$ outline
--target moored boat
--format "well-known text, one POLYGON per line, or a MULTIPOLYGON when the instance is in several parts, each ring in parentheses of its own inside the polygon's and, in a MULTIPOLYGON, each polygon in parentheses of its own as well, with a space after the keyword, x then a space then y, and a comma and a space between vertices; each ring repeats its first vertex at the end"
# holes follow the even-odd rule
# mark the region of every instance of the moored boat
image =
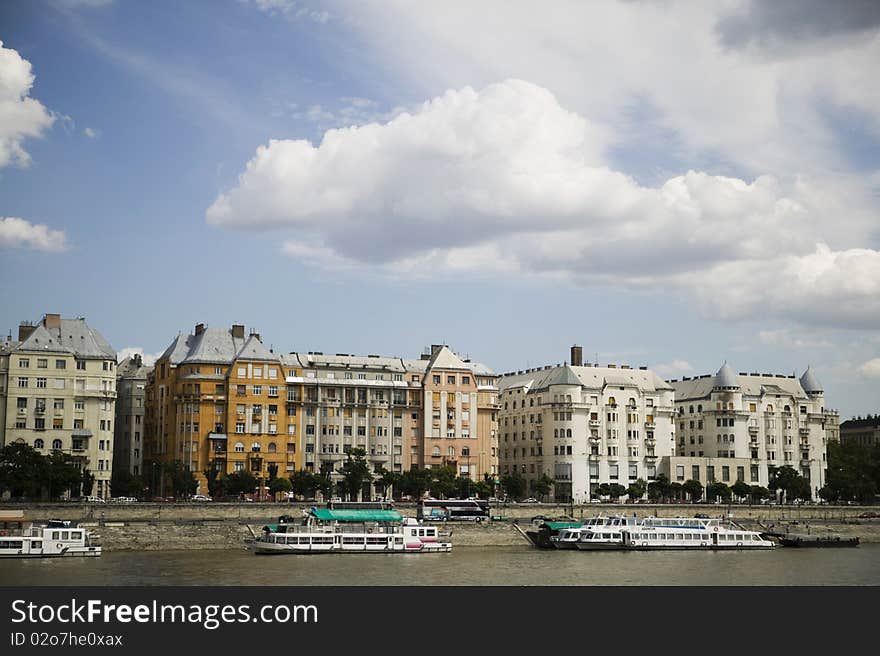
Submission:
POLYGON ((801 535, 792 534, 779 537, 779 542, 784 547, 809 548, 838 548, 857 547, 860 541, 858 537, 823 536, 801 535))
POLYGON ((281 517, 278 524, 264 526, 261 535, 247 542, 247 546, 257 554, 307 553, 430 553, 449 552, 452 548, 451 542, 441 540, 438 528, 434 526, 427 526, 412 518, 405 518, 395 510, 341 510, 313 508, 304 512, 304 518, 299 522, 289 517, 281 517))
POLYGON ((0 534, 0 558, 45 558, 87 556, 101 556, 101 547, 97 542, 96 537, 87 530, 69 521, 57 520, 49 520, 45 525, 21 521, 4 521, 0 534))

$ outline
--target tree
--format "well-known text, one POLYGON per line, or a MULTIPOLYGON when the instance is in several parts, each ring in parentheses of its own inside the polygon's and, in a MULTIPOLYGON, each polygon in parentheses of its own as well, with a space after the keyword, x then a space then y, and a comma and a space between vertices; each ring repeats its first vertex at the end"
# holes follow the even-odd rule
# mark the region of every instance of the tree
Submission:
POLYGON ((81 496, 90 496, 93 490, 95 481, 95 476, 87 469, 83 469, 81 477, 81 496))
POLYGON ((221 480, 222 487, 226 494, 237 496, 243 494, 253 494, 258 485, 258 480, 254 475, 245 470, 240 470, 223 476, 221 480))
POLYGON ((314 476, 311 472, 304 470, 299 470, 290 475, 291 490, 295 495, 303 497, 313 497, 315 493, 316 487, 314 476))
POLYGON ((772 491, 781 491, 783 495, 783 500, 804 499, 811 498, 811 487, 809 481, 803 477, 791 466, 786 465, 781 467, 768 467, 770 478, 769 489, 772 491))
POLYGON ((163 463, 163 471, 171 486, 173 496, 178 497, 184 497, 195 493, 198 488, 198 483, 193 474, 185 463, 179 460, 163 463))
POLYGON ((768 499, 771 495, 770 491, 765 487, 759 485, 749 486, 749 497, 752 502, 768 499))
POLYGON ((286 478, 277 478, 269 480, 268 489, 272 495, 273 499, 277 501, 277 497, 279 493, 285 493, 291 491, 292 487, 291 481, 286 478))
POLYGON ((370 483, 373 478, 369 464, 366 459, 366 452, 364 449, 356 448, 350 451, 346 461, 337 472, 342 475, 345 486, 352 500, 356 500, 363 488, 364 483, 370 483))
POLYGON ((45 483, 48 467, 45 457, 27 444, 12 443, 0 448, 0 492, 8 492, 14 497, 23 497, 36 498, 40 496, 45 483))
POLYGON ((220 497, 224 493, 222 484, 219 475, 219 471, 215 466, 211 466, 202 472, 206 477, 208 492, 211 497, 220 497))
POLYGON ((531 489, 532 493, 538 497, 543 501, 557 481, 550 477, 547 473, 543 473, 540 478, 532 482, 531 489))
POLYGON ((626 492, 629 498, 634 501, 641 498, 645 495, 648 485, 646 481, 640 478, 638 479, 627 488, 626 492))
POLYGON ((656 479, 647 485, 647 493, 650 500, 655 501, 664 500, 670 496, 670 483, 668 477, 663 473, 657 475, 656 479))
POLYGON ((607 483, 602 483, 596 488, 595 492, 600 498, 610 496, 610 485, 607 483))
POLYGON ((432 470, 413 467, 401 476, 400 486, 402 493, 411 496, 416 500, 420 499, 429 488, 433 479, 432 470))
POLYGON ((724 483, 719 481, 715 481, 707 485, 706 492, 707 499, 712 500, 721 499, 726 500, 730 499, 732 492, 730 487, 724 483))
POLYGON ((455 496, 456 490, 456 481, 457 473, 454 466, 448 465, 435 470, 431 470, 433 477, 429 489, 430 492, 433 497, 443 499, 455 496))
POLYGON ((278 467, 277 463, 269 463, 267 466, 268 479, 270 483, 277 477, 278 467))
POLYGON ((374 473, 376 484, 381 491, 381 497, 391 497, 399 486, 400 482, 402 478, 402 474, 390 471, 379 465, 376 469, 374 473))
POLYGON ((501 484, 508 496, 514 499, 519 499, 524 496, 526 488, 526 481, 515 468, 513 473, 509 475, 505 475, 501 477, 501 484))
POLYGON ((114 470, 111 479, 111 496, 116 497, 140 497, 143 493, 143 481, 140 476, 135 476, 126 470, 114 470))
POLYGON ((750 496, 750 486, 742 480, 738 479, 731 488, 731 492, 740 500, 750 496))
POLYGON ((668 498, 678 501, 682 500, 683 496, 683 484, 676 482, 671 482, 668 486, 668 498))
POLYGON ((697 501, 702 498, 704 489, 702 485, 697 481, 692 479, 685 482, 682 486, 682 491, 688 495, 692 501, 697 501))
POLYGON ((852 500, 867 503, 872 502, 880 489, 880 444, 870 447, 854 443, 842 444, 833 440, 827 444, 827 471, 826 484, 819 494, 827 501, 852 500))
POLYGON ((618 500, 622 495, 626 494, 627 488, 617 483, 613 483, 609 485, 609 494, 613 500, 618 500))

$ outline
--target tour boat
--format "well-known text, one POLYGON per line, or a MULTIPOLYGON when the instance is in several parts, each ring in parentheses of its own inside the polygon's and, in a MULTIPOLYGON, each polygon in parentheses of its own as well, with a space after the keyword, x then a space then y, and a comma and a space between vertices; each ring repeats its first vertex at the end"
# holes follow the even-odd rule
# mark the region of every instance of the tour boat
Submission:
POLYGON ((101 556, 101 548, 96 541, 96 536, 90 534, 87 530, 68 521, 56 520, 49 520, 46 525, 28 524, 24 522, 14 522, 19 526, 9 528, 11 522, 4 522, 5 527, 0 532, 0 558, 37 558, 87 556, 101 556))
POLYGON ((549 538, 554 548, 561 549, 586 549, 580 546, 582 539, 590 541, 590 545, 595 545, 598 550, 600 543, 607 546, 619 545, 621 541, 621 531, 622 527, 634 525, 639 519, 617 516, 608 517, 598 516, 586 520, 582 523, 574 526, 570 526, 560 529, 557 534, 549 538))
POLYGON ((749 531, 731 522, 718 519, 648 517, 641 520, 634 518, 619 526, 597 526, 581 534, 576 548, 583 550, 618 549, 623 550, 718 550, 773 549, 776 545, 756 531, 749 531))
POLYGON ((314 508, 304 512, 303 520, 297 522, 288 517, 281 517, 278 524, 264 526, 260 536, 247 541, 247 546, 257 554, 307 553, 427 553, 450 552, 453 546, 450 542, 442 541, 437 527, 424 525, 414 518, 405 518, 395 510, 342 510, 314 508))

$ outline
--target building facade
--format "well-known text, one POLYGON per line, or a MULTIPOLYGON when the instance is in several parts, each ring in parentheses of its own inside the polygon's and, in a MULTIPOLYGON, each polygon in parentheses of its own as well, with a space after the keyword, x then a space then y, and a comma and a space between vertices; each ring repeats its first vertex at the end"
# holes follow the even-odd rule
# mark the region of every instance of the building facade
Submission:
POLYGON ((112 472, 116 390, 116 353, 99 332, 88 326, 84 318, 64 319, 58 314, 46 314, 38 324, 21 323, 17 340, 8 339, 0 353, 0 444, 26 443, 44 454, 60 451, 71 455, 79 468, 90 472, 95 478, 93 489, 82 491, 87 495, 109 497, 112 472))
POLYGON ((675 451, 665 470, 671 481, 696 480, 705 485, 716 480, 730 484, 737 480, 766 487, 770 479, 770 467, 790 466, 810 481, 814 497, 818 499, 818 490, 824 485, 828 428, 834 434, 838 413, 825 408, 822 387, 809 367, 800 379, 779 374, 743 373, 735 374, 726 362, 716 374, 670 381, 675 391, 676 420, 677 426, 675 451))
MULTIPOLYGON (((213 470, 218 476, 247 469, 265 484, 273 466, 278 476, 288 476, 298 469, 329 473, 334 479, 352 449, 362 448, 371 467, 401 473, 413 467, 455 466, 459 475, 475 477, 497 474, 497 376, 484 366, 461 359, 445 346, 435 346, 418 360, 345 354, 327 355, 314 352, 279 355, 265 348, 255 331, 245 337, 244 326, 235 324, 231 329, 209 328, 199 323, 191 335, 179 335, 157 361, 146 385, 147 466, 179 460, 196 475, 202 493, 208 490, 206 471, 213 470)), ((158 471, 144 473, 157 486, 158 471)))
POLYGON ((555 481, 552 497, 557 501, 587 502, 601 483, 618 483, 625 487, 639 479, 649 481, 656 478, 661 459, 674 453, 673 388, 648 368, 632 369, 626 365, 601 367, 582 363, 580 347, 572 347, 572 365, 564 364, 502 374, 500 382, 500 466, 502 475, 518 471, 531 485, 545 474, 555 481))
POLYGON ((135 476, 140 476, 143 471, 143 463, 145 436, 145 393, 147 378, 151 368, 144 365, 141 354, 134 354, 117 365, 117 394, 115 414, 113 472, 123 471, 135 476))
POLYGON ((872 446, 880 444, 880 415, 876 415, 864 418, 850 419, 840 424, 839 429, 839 436, 842 444, 849 444, 854 443, 865 446, 872 446))
POLYGON ((453 465, 459 475, 477 480, 486 474, 497 475, 497 376, 483 365, 462 359, 445 345, 433 345, 418 361, 370 355, 365 357, 346 354, 292 353, 282 358, 287 374, 288 395, 300 420, 298 428, 305 470, 333 472, 341 467, 351 449, 363 449, 372 467, 400 473, 413 468, 436 468, 453 465))

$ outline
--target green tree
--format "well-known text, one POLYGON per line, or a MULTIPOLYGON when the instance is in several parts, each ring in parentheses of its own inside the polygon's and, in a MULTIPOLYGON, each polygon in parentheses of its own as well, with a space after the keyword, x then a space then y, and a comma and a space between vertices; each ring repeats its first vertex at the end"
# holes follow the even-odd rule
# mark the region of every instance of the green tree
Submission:
POLYGON ((116 497, 124 496, 125 497, 135 497, 140 498, 143 494, 143 481, 140 476, 136 476, 125 470, 114 470, 111 479, 111 496, 116 497))
POLYGON ((742 480, 738 479, 731 488, 732 494, 741 500, 750 496, 751 489, 749 485, 742 480))
POLYGON ((522 499, 526 490, 526 481, 515 468, 512 474, 502 476, 500 480, 502 486, 509 497, 513 499, 522 499))
POLYGON ((48 467, 46 458, 27 444, 13 443, 0 448, 0 492, 9 492, 11 496, 18 497, 39 498, 45 485, 48 467))
POLYGON ((663 473, 657 475, 656 479, 647 485, 647 492, 648 496, 651 501, 657 501, 666 500, 670 495, 670 483, 668 477, 663 473))
POLYGON ((676 481, 669 483, 668 488, 668 498, 673 499, 671 500, 679 501, 683 499, 683 495, 684 493, 682 484, 676 481))
POLYGON ((81 496, 88 496, 92 495, 95 481, 95 476, 87 469, 82 469, 80 490, 81 488, 81 496))
POLYGON ((704 489, 702 485, 697 481, 692 479, 686 481, 682 486, 682 491, 689 496, 692 501, 697 501, 702 498, 704 489))
POLYGON ((602 483, 596 488, 595 492, 600 498, 610 496, 610 485, 607 483, 602 483))
POLYGON ((198 488, 198 483, 195 477, 186 464, 180 460, 176 460, 163 464, 163 472, 170 485, 174 497, 184 497, 195 493, 198 488))
POLYGON ((369 464, 366 459, 366 452, 364 449, 356 448, 350 451, 347 459, 341 468, 336 471, 342 475, 345 487, 352 500, 357 500, 358 496, 361 492, 365 483, 371 482, 373 478, 369 464))
POLYGON ((416 500, 420 499, 429 488, 433 479, 432 473, 430 469, 421 469, 414 467, 401 476, 400 486, 402 493, 411 496, 416 500))
POLYGON ((273 499, 277 501, 279 493, 283 493, 290 492, 292 488, 292 485, 290 480, 286 478, 276 478, 269 481, 268 485, 268 489, 273 499))
POLYGON ((759 502, 770 497, 771 493, 767 488, 759 485, 754 485, 749 487, 749 497, 752 502, 759 502))
POLYGON ((456 481, 457 473, 454 466, 448 465, 436 470, 432 470, 433 478, 429 490, 433 497, 443 499, 455 496, 456 490, 456 481))
POLYGON ((210 466, 202 472, 206 477, 208 493, 211 497, 218 497, 223 496, 224 492, 218 468, 214 466, 210 466))
POLYGON ((531 490, 534 495, 543 501, 550 492, 556 482, 553 478, 550 477, 547 473, 543 473, 541 477, 533 481, 531 485, 531 490))
POLYGON ((642 498, 645 494, 647 490, 648 484, 645 480, 639 478, 627 488, 626 492, 629 498, 634 501, 642 498))
POLYGON ((732 494, 731 488, 725 483, 718 481, 714 481, 706 486, 706 493, 707 499, 713 501, 717 499, 728 500, 732 494))
POLYGON ((780 491, 783 496, 783 501, 787 501, 799 498, 810 498, 810 484, 791 466, 785 465, 781 467, 769 466, 768 470, 770 481, 768 486, 771 491, 775 492, 780 491), (798 496, 804 494, 805 488, 807 491, 806 496, 798 496))
POLYGON ((625 494, 627 490, 624 486, 617 483, 613 483, 609 485, 608 490, 612 500, 619 500, 619 498, 625 494))
POLYGON ((304 470, 299 470, 290 475, 291 490, 295 495, 306 498, 314 496, 316 489, 316 485, 314 480, 314 476, 311 472, 304 470))
POLYGON ((270 483, 277 478, 278 466, 276 463, 269 463, 267 466, 268 480, 270 483))
POLYGON ((830 501, 858 501, 862 503, 871 503, 880 489, 880 444, 873 447, 852 443, 842 444, 836 441, 827 443, 827 468, 826 485, 820 493, 823 499, 830 501))
POLYGON ((245 470, 241 470, 223 476, 221 481, 225 494, 236 496, 243 494, 253 494, 258 485, 258 480, 254 475, 245 470))

